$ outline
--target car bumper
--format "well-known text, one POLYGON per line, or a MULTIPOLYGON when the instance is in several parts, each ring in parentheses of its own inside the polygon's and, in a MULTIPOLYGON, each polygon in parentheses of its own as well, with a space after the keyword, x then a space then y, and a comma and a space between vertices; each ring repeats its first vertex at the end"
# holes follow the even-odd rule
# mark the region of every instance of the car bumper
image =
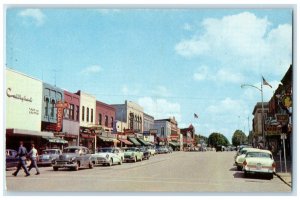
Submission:
POLYGON ((53 164, 53 167, 60 168, 72 168, 77 167, 77 163, 75 162, 63 162, 65 163, 61 162, 55 162, 57 163, 53 164))
POLYGON ((274 169, 271 167, 264 167, 260 168, 254 167, 244 167, 244 172, 249 173, 257 173, 266 174, 270 174, 275 173, 275 169, 274 169))

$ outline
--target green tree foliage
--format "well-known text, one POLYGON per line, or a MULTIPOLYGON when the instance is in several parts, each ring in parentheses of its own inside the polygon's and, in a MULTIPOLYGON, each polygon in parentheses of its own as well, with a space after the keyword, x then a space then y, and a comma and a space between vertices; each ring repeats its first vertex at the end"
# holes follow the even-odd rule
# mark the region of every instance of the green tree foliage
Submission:
POLYGON ((208 138, 204 136, 195 134, 195 138, 196 144, 200 144, 201 143, 200 140, 203 140, 205 144, 206 143, 207 145, 208 139, 208 138))
POLYGON ((208 145, 214 147, 216 147, 218 145, 228 146, 230 144, 228 140, 223 134, 219 133, 212 133, 208 138, 208 145))
POLYGON ((237 146, 243 144, 247 144, 248 142, 248 138, 243 131, 240 130, 236 130, 233 135, 232 138, 232 145, 237 146))

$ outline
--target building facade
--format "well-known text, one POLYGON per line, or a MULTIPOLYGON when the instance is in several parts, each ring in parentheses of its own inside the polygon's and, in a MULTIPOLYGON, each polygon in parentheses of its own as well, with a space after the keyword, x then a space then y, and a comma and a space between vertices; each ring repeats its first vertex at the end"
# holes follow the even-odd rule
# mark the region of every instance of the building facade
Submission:
POLYGON ((96 102, 96 98, 93 96, 79 90, 76 94, 81 97, 80 98, 80 107, 79 126, 80 124, 79 132, 80 136, 79 141, 80 145, 86 146, 88 148, 94 151, 96 148, 96 134, 93 128, 95 126, 95 122, 96 102))
POLYGON ((42 137, 49 137, 54 136, 52 132, 41 131, 41 126, 43 110, 42 111, 43 88, 43 84, 41 81, 18 72, 10 69, 6 69, 6 92, 5 97, 6 107, 6 148, 17 149, 19 145, 19 141, 22 140, 27 148, 30 148, 30 143, 35 143, 39 147, 43 142, 42 137))
POLYGON ((79 122, 80 114, 80 96, 76 94, 66 91, 64 91, 64 100, 67 104, 68 102, 68 107, 64 109, 63 126, 63 128, 62 133, 59 133, 60 136, 66 140, 67 140, 69 145, 79 145, 79 132, 80 126, 79 122))
POLYGON ((265 120, 267 118, 268 108, 268 103, 266 102, 263 103, 264 113, 264 115, 262 115, 262 103, 260 102, 256 104, 252 113, 254 116, 253 120, 252 121, 253 139, 252 144, 254 147, 258 147, 263 148, 265 147, 265 132, 263 122, 264 124, 263 119, 265 120))

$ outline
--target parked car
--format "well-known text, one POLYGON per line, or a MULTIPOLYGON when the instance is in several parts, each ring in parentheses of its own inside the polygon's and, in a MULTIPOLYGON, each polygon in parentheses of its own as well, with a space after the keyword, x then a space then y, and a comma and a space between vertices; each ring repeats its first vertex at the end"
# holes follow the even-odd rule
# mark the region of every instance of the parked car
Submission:
POLYGON ((131 147, 127 148, 124 148, 124 162, 132 161, 134 162, 138 161, 142 161, 143 157, 143 152, 141 152, 139 148, 135 147, 131 147))
POLYGON ((173 153, 173 148, 171 146, 167 146, 169 147, 165 147, 168 149, 168 153, 173 153))
POLYGON ((44 165, 52 165, 53 161, 57 159, 62 153, 63 152, 59 149, 45 149, 47 150, 43 150, 41 155, 39 155, 39 159, 38 159, 37 163, 39 166, 44 165))
POLYGON ((220 145, 217 145, 216 148, 216 152, 221 151, 221 152, 224 151, 224 146, 220 145))
POLYGON ((17 151, 12 149, 6 149, 6 169, 14 167, 17 167, 19 159, 17 156, 17 151))
POLYGON ((237 170, 242 170, 243 168, 243 163, 245 159, 246 153, 254 150, 258 150, 255 148, 243 148, 240 153, 240 155, 235 158, 235 165, 237 166, 237 170))
POLYGON ((143 156, 142 159, 145 160, 147 159, 148 161, 151 155, 150 151, 145 147, 140 147, 140 151, 143 152, 143 156))
POLYGON ((154 146, 148 146, 147 148, 150 153, 151 156, 154 156, 156 154, 156 150, 154 146))
POLYGON ((121 165, 123 163, 124 157, 124 153, 120 148, 114 147, 108 147, 106 148, 101 148, 97 149, 96 153, 91 155, 91 159, 94 165, 105 165, 112 166, 113 164, 117 164, 121 165))
POLYGON ((169 151, 167 147, 163 146, 158 146, 156 149, 157 153, 160 154, 169 153, 169 151))
POLYGON ((268 150, 264 150, 256 149, 257 150, 250 151, 246 153, 244 163, 243 161, 243 166, 244 176, 247 177, 248 175, 253 173, 258 174, 264 174, 268 175, 270 179, 272 179, 276 169, 276 164, 273 158, 272 153, 272 152, 268 150))
POLYGON ((71 146, 65 148, 62 153, 58 158, 53 161, 53 170, 56 171, 60 168, 67 168, 72 169, 77 171, 79 168, 86 167, 91 169, 92 167, 93 169, 93 164, 91 158, 91 153, 89 149, 85 147, 81 146, 71 146))

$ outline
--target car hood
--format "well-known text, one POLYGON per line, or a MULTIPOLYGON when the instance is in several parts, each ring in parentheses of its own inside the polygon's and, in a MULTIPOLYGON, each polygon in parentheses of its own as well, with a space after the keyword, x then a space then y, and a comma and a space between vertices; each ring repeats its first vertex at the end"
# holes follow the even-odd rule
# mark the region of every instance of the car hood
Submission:
POLYGON ((63 154, 59 156, 59 160, 68 160, 74 157, 77 157, 79 155, 75 153, 69 153, 67 154, 63 154))
POLYGON ((98 153, 92 154, 92 157, 106 157, 106 155, 109 155, 110 157, 115 154, 107 152, 100 152, 102 153, 98 153))

